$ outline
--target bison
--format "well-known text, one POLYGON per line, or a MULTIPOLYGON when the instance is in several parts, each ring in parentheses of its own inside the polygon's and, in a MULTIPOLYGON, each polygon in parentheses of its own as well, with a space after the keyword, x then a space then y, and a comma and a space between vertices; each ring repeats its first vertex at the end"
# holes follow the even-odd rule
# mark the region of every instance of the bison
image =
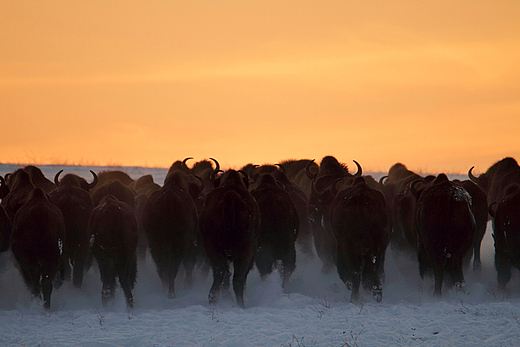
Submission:
MULTIPOLYGON (((515 159, 510 157, 506 157, 492 165, 485 173, 477 177, 473 175, 472 171, 474 167, 470 168, 468 174, 469 178, 479 186, 486 194, 488 199, 488 203, 498 202, 503 199, 505 189, 509 183, 509 179, 506 178, 507 175, 513 172, 520 170, 520 167, 515 159)), ((520 183, 520 181, 516 182, 520 183)))
POLYGON ((61 258, 65 233, 65 224, 61 211, 49 201, 44 191, 40 188, 34 188, 30 194, 26 202, 17 212, 14 219, 11 240, 11 251, 19 266, 24 280, 34 297, 40 297, 43 293, 44 309, 49 310, 51 306, 51 295, 53 287, 52 283, 58 271, 62 269, 62 262, 61 258))
POLYGON ((192 284, 192 274, 195 263, 194 255, 198 225, 198 217, 195 204, 188 190, 188 176, 178 171, 170 174, 166 179, 163 187, 153 193, 148 199, 143 210, 142 221, 147 237, 152 257, 156 265, 159 276, 164 286, 168 287, 168 298, 175 298, 175 281, 180 264, 184 261, 188 286, 192 284))
POLYGON ((136 253, 138 238, 138 227, 133 209, 129 205, 121 201, 111 195, 104 197, 98 206, 94 208, 89 224, 89 231, 91 235, 91 250, 98 264, 102 283, 102 303, 105 307, 115 295, 116 283, 116 278, 118 278, 126 299, 127 307, 133 307, 133 296, 132 291, 135 284, 137 272, 137 257, 136 253))
POLYGON ((28 197, 32 191, 35 187, 32 181, 30 175, 26 171, 22 169, 17 169, 14 173, 9 175, 9 184, 7 185, 9 189, 9 193, 2 199, 2 203, 10 219, 13 220, 15 215, 18 210, 26 201, 28 197))
POLYGON ((233 170, 227 171, 217 178, 217 169, 211 174, 215 188, 206 195, 205 202, 199 220, 200 235, 207 256, 212 267, 214 280, 209 295, 210 305, 218 302, 220 290, 223 286, 226 290, 229 286, 230 274, 230 262, 234 265, 233 287, 238 305, 244 308, 244 292, 247 276, 253 264, 253 259, 256 249, 256 240, 258 235, 260 223, 260 211, 257 203, 248 190, 248 179, 246 174, 233 170))
POLYGON ((412 189, 418 197, 415 215, 415 229, 417 234, 419 267, 421 277, 433 271, 435 282, 434 295, 442 296, 442 286, 446 274, 451 284, 455 284, 458 289, 464 289, 465 283, 463 273, 463 257, 467 254, 471 247, 475 236, 476 224, 472 208, 472 198, 466 189, 450 181, 445 174, 439 174, 429 186, 420 191, 416 191, 412 183, 412 189))
POLYGON ((371 288, 373 296, 379 303, 382 299, 382 288, 380 276, 384 270, 384 258, 390 235, 389 226, 389 220, 384 196, 381 192, 368 186, 363 177, 357 177, 351 186, 338 192, 333 201, 331 208, 331 223, 337 243, 337 251, 336 264, 338 273, 341 279, 352 291, 351 299, 354 303, 359 301, 359 289, 361 282, 365 288, 371 288))
POLYGON ((296 255, 295 242, 298 235, 299 227, 299 220, 298 213, 291 197, 283 188, 278 185, 274 177, 270 174, 263 174, 257 179, 258 185, 251 193, 255 199, 260 209, 260 227, 257 242, 258 250, 255 257, 255 263, 263 280, 271 272, 277 261, 281 261, 280 273, 282 277, 282 286, 284 289, 290 277, 296 266, 296 255))
POLYGON ((410 170, 402 163, 396 163, 389 169, 388 176, 383 177, 380 181, 380 188, 384 195, 387 203, 387 208, 389 212, 392 229, 390 244, 391 248, 402 252, 411 254, 416 253, 416 242, 410 241, 410 235, 413 235, 413 215, 415 208, 416 199, 410 191, 409 186, 411 182, 422 179, 422 177, 410 170))
MULTIPOLYGON (((59 177, 63 170, 60 170, 55 176, 54 180, 57 188, 49 194, 50 201, 59 208, 62 213, 64 219, 66 231, 65 233, 63 257, 66 264, 72 266, 72 279, 74 287, 81 288, 83 280, 83 274, 90 252, 88 226, 89 221, 93 208, 93 203, 89 191, 97 184, 97 176, 92 170, 91 172, 94 178, 92 183, 88 183, 84 178, 74 174, 67 174, 60 181, 59 177)), ((65 269, 69 270, 68 265, 65 269)))
POLYGON ((334 182, 338 179, 352 179, 362 174, 361 166, 355 161, 359 171, 354 175, 350 174, 346 165, 339 163, 335 157, 327 156, 322 159, 320 164, 318 173, 312 173, 310 169, 311 163, 310 161, 306 168, 307 175, 312 181, 312 191, 309 200, 309 215, 314 238, 315 246, 318 256, 322 262, 322 271, 326 273, 331 271, 334 266, 335 262, 336 245, 334 235, 330 223, 330 210, 332 202, 334 198, 331 188, 334 182))
POLYGON ((505 291, 507 285, 511 278, 511 270, 513 266, 520 270, 520 186, 515 184, 509 186, 505 192, 505 196, 503 200, 497 203, 491 204, 489 211, 493 218, 493 234, 495 249, 495 266, 497 273, 498 285, 500 290, 505 291))
POLYGON ((487 197, 484 191, 475 183, 469 180, 465 180, 460 182, 454 180, 454 182, 462 187, 471 195, 472 201, 472 209, 475 219, 475 235, 471 249, 466 256, 463 262, 468 265, 473 257, 473 270, 477 271, 481 269, 481 244, 487 228, 488 214, 488 208, 487 197))

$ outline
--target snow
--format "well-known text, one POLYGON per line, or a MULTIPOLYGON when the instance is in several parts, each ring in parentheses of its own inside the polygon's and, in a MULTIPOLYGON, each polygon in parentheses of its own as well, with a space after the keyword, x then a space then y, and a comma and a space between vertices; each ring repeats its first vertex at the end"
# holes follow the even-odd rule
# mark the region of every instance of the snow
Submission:
MULTIPOLYGON (((176 299, 168 299, 149 255, 138 263, 138 277, 134 293, 135 309, 127 310, 122 290, 118 289, 115 300, 107 307, 101 306, 101 283, 95 263, 85 276, 83 289, 75 289, 69 281, 52 293, 52 312, 45 312, 40 301, 32 300, 8 252, 0 255, 0 345, 5 346, 207 346, 413 346, 417 345, 438 346, 520 346, 520 291, 517 271, 509 285, 509 292, 503 295, 497 291, 496 274, 493 264, 494 251, 490 223, 483 244, 483 270, 475 274, 470 267, 465 272, 467 287, 466 294, 448 290, 441 298, 433 298, 433 279, 420 280, 416 260, 388 251, 385 267, 386 274, 382 303, 377 303, 365 292, 363 304, 350 304, 350 293, 335 272, 323 275, 318 258, 297 257, 297 265, 284 294, 279 274, 275 271, 263 282, 254 268, 248 278, 245 298, 246 309, 238 308, 232 293, 225 295, 217 306, 209 306, 207 297, 213 276, 198 269, 196 275, 196 285, 190 289, 183 286, 183 273, 178 274, 176 299)), ((166 170, 135 168, 129 173, 135 178, 153 171, 156 182, 161 183, 166 170)), ((99 172, 98 168, 66 168, 65 172, 76 172, 91 180, 89 169, 99 172)), ((52 177, 61 167, 42 167, 47 177, 52 177)), ((13 171, 13 167, 0 167, 3 174, 13 171)))

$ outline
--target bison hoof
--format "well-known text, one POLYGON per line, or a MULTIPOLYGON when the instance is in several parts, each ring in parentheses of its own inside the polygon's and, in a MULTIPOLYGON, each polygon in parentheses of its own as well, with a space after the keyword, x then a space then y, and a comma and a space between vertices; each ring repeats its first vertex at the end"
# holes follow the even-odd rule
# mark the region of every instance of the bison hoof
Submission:
POLYGON ((112 298, 114 297, 114 293, 110 290, 102 290, 102 304, 103 306, 107 306, 107 305, 112 298))
POLYGON ((218 301, 218 299, 216 295, 211 293, 208 296, 210 306, 211 305, 216 305, 218 301))
POLYGON ((350 281, 346 281, 345 283, 348 290, 352 290, 353 286, 353 283, 350 281))
POLYGON ((466 283, 464 282, 457 282, 455 285, 455 287, 457 291, 465 293, 466 291, 466 283))
POLYGON ((382 286, 380 285, 378 286, 374 286, 372 289, 372 294, 377 303, 382 301, 382 286))

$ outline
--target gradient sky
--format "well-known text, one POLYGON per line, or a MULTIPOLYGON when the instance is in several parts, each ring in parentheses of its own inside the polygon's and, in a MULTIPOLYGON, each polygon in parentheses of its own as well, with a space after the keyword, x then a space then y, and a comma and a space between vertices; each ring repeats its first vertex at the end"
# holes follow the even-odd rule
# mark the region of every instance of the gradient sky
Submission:
POLYGON ((248 163, 272 163, 291 158, 317 158, 332 154, 350 166, 355 159, 367 170, 386 172, 397 161, 418 172, 465 172, 474 165, 478 174, 505 156, 520 157, 520 2, 516 1, 208 1, 0 1, 0 117, 3 127, 0 142, 0 162, 7 163, 159 166, 168 167, 173 161, 191 156, 198 160, 214 156, 226 167, 238 167, 248 163))

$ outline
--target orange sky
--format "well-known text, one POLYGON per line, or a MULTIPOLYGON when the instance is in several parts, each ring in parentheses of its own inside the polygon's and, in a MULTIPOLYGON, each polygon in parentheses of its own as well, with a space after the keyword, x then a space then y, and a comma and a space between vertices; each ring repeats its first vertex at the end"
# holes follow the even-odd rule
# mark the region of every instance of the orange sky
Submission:
POLYGON ((520 159, 520 4, 516 1, 258 1, 52 1, 0 1, 0 118, 3 124, 0 145, 0 162, 43 164, 49 163, 169 166, 173 161, 191 156, 198 160, 214 156, 225 166, 238 167, 247 163, 271 163, 290 158, 317 158, 332 154, 351 167, 354 158, 367 170, 386 171, 396 162, 403 162, 412 170, 424 172, 464 172, 475 164, 477 174, 507 155, 520 159))

